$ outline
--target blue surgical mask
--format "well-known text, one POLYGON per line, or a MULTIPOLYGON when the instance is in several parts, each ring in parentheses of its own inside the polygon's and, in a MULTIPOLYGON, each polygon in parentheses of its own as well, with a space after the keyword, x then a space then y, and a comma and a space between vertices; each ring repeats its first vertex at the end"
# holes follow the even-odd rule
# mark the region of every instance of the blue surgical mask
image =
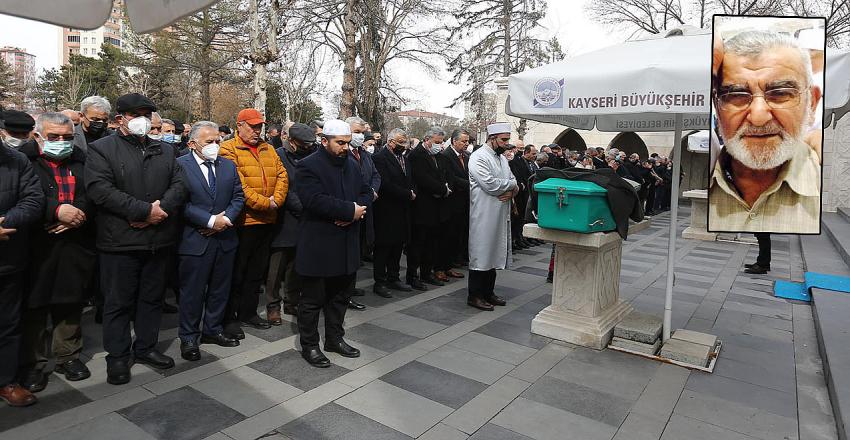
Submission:
POLYGON ((176 135, 172 133, 164 133, 162 136, 162 140, 169 143, 176 143, 180 142, 180 136, 176 135))
POLYGON ((49 141, 45 140, 42 150, 44 155, 50 158, 59 160, 67 158, 72 153, 73 147, 72 141, 49 141))

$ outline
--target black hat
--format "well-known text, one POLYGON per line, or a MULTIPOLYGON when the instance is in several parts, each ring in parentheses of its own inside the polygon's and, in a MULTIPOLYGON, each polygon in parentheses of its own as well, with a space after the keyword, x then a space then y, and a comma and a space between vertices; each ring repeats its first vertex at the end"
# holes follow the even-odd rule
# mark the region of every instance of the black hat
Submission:
POLYGON ((27 132, 32 131, 35 125, 35 120, 30 115, 25 112, 14 110, 5 110, 2 114, 6 130, 17 132, 27 132))
POLYGON ((136 93, 129 93, 131 94, 126 94, 119 97, 116 102, 116 111, 119 113, 124 113, 144 108, 149 109, 152 111, 156 111, 157 109, 156 105, 149 99, 143 95, 136 93))
POLYGON ((177 119, 172 119, 173 124, 174 122, 175 128, 175 133, 182 133, 184 130, 184 123, 181 121, 177 119))
POLYGON ((374 140, 374 136, 373 132, 369 131, 367 131, 363 133, 364 135, 364 141, 373 140, 374 140))
POLYGON ((219 126, 219 132, 221 132, 227 134, 231 134, 231 129, 226 125, 223 125, 219 126))
POLYGON ((301 123, 294 123, 289 129, 288 135, 290 139, 294 139, 305 145, 309 145, 315 142, 316 136, 315 131, 305 124, 301 123))

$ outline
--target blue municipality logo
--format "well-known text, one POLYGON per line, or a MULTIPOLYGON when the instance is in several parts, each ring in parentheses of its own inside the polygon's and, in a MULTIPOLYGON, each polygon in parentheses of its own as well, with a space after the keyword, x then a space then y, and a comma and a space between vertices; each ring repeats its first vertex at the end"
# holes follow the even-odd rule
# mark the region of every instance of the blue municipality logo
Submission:
POLYGON ((559 80, 552 78, 541 78, 535 85, 533 93, 534 94, 533 107, 537 108, 546 107, 554 107, 563 108, 563 95, 564 79, 559 80))

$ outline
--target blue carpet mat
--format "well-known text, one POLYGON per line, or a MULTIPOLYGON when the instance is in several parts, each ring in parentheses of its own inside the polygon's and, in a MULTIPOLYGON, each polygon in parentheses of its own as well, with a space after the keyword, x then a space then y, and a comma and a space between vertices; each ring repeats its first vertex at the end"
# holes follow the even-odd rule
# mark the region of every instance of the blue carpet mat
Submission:
POLYGON ((809 292, 811 288, 818 288, 835 291, 850 293, 850 278, 846 277, 810 272, 806 272, 804 276, 806 282, 802 283, 797 283, 779 280, 774 283, 774 293, 776 297, 804 301, 811 301, 811 296, 809 292))

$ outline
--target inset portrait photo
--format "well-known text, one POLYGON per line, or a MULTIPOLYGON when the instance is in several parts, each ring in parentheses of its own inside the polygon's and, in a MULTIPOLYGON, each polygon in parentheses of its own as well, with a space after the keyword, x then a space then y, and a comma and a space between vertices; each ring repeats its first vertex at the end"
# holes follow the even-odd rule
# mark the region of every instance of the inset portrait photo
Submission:
POLYGON ((825 37, 825 19, 796 17, 749 17, 716 15, 713 24, 712 73, 712 121, 708 200, 708 232, 761 232, 817 235, 820 231, 822 173, 821 160, 825 37))

